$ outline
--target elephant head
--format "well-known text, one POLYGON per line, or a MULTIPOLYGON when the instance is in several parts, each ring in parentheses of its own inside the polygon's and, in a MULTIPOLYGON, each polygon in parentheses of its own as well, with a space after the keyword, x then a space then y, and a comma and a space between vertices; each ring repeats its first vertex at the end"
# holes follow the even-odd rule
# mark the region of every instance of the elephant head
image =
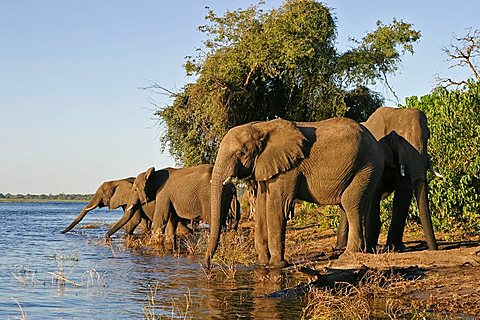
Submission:
POLYGON ((91 211, 97 207, 103 207, 107 206, 111 210, 126 205, 131 192, 131 188, 135 178, 131 177, 123 179, 110 181, 102 183, 95 193, 90 201, 72 223, 61 232, 65 233, 69 231, 81 221, 89 211, 91 211))
POLYGON ((150 192, 151 188, 149 187, 150 183, 149 184, 149 179, 155 171, 155 167, 151 167, 144 172, 137 175, 132 184, 130 196, 128 200, 128 205, 127 209, 131 209, 131 205, 132 206, 136 204, 140 204, 143 205, 155 199, 155 193, 150 192))
POLYGON ((304 145, 307 140, 295 123, 281 119, 277 119, 265 122, 254 122, 235 127, 229 130, 221 142, 218 151, 212 175, 211 192, 211 213, 210 236, 205 259, 208 266, 217 248, 220 234, 222 205, 221 199, 225 187, 233 177, 243 178, 250 177, 257 181, 266 181, 281 173, 288 171, 297 166, 304 157, 304 145))
POLYGON ((107 239, 131 220, 134 214, 141 206, 145 205, 149 202, 154 201, 158 191, 168 178, 168 170, 163 170, 155 171, 155 167, 152 167, 147 170, 137 175, 137 176, 132 183, 126 202, 126 209, 123 216, 120 219, 106 234, 107 239))
POLYGON ((417 200, 421 222, 429 248, 433 250, 437 250, 437 243, 435 239, 429 208, 428 197, 427 170, 431 167, 427 151, 427 142, 430 134, 425 114, 417 109, 402 109, 383 107, 375 111, 364 124, 380 143, 386 157, 386 166, 390 176, 386 179, 394 182, 395 195, 399 200, 394 205, 401 207, 400 211, 404 211, 399 219, 392 215, 392 225, 390 229, 387 245, 395 247, 403 247, 402 238, 406 216, 410 202, 412 191, 417 200))

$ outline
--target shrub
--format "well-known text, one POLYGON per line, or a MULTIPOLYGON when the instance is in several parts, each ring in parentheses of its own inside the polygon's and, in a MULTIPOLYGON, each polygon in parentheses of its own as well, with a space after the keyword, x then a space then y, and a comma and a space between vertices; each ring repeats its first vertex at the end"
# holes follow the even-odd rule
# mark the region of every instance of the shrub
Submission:
POLYGON ((466 87, 450 91, 442 88, 437 89, 431 93, 420 98, 414 96, 406 99, 406 108, 417 108, 426 113, 430 130, 430 136, 428 148, 433 166, 439 170, 443 178, 431 179, 429 183, 430 189, 429 194, 432 217, 435 228, 440 231, 445 231, 459 228, 465 232, 472 234, 480 233, 480 132, 480 84, 471 82, 466 87))

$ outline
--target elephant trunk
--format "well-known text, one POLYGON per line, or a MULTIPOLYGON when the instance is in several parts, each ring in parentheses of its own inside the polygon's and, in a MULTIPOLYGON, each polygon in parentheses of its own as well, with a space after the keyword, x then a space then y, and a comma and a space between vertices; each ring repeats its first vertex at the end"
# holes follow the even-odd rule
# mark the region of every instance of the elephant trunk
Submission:
POLYGON ((210 235, 205 257, 205 261, 207 268, 210 268, 210 261, 216 251, 220 237, 222 216, 221 214, 222 210, 222 196, 224 192, 225 185, 234 173, 234 165, 221 164, 216 163, 212 172, 211 189, 211 202, 210 225, 210 235))
POLYGON ((417 201, 419 212, 421 222, 428 245, 430 250, 437 250, 438 248, 434 233, 433 226, 429 210, 428 197, 428 187, 426 179, 417 179, 414 184, 413 187, 417 201))
POLYGON ((65 229, 61 231, 62 234, 66 233, 76 226, 86 215, 88 212, 96 208, 99 204, 101 199, 95 195, 93 198, 81 212, 74 220, 73 222, 68 225, 65 229))

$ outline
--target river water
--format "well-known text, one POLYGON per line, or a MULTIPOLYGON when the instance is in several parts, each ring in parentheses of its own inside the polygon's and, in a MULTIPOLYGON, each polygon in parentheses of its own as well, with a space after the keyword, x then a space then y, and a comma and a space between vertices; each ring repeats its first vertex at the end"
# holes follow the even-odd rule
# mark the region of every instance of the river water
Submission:
POLYGON ((123 212, 97 209, 89 213, 80 224, 94 224, 100 227, 91 229, 76 229, 66 234, 60 234, 61 230, 70 223, 81 210, 86 203, 0 203, 0 319, 19 319, 24 312, 27 319, 177 319, 295 319, 300 318, 305 302, 298 298, 265 298, 266 293, 282 289, 289 283, 289 273, 283 273, 270 277, 265 270, 249 266, 238 266, 236 275, 232 281, 220 275, 208 281, 201 267, 202 256, 159 254, 149 250, 124 249, 121 231, 113 240, 112 246, 108 246, 101 240, 107 229, 107 225, 119 219, 123 212))

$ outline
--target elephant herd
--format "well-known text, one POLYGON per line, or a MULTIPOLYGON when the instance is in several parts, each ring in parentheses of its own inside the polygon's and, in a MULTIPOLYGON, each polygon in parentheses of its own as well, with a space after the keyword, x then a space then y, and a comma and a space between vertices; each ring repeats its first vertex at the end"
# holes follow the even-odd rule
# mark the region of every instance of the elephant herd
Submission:
MULTIPOLYGON (((203 221, 209 224, 210 218, 210 183, 213 165, 205 164, 193 167, 177 169, 173 168, 167 168, 157 171, 152 167, 141 173, 135 178, 128 178, 104 182, 97 190, 88 204, 69 226, 64 229, 62 233, 68 232, 82 220, 88 212, 98 207, 108 206, 110 210, 122 207, 124 213, 120 220, 113 225, 106 235, 107 238, 123 227, 126 234, 133 234, 136 227, 142 224, 143 229, 158 232, 165 232, 166 239, 176 244, 175 238, 177 233, 188 233, 192 231, 187 225, 189 221, 203 221)), ((224 205, 222 211, 222 225, 236 228, 240 217, 240 206, 233 183, 229 183, 225 187, 222 198, 224 205)))
POLYGON ((387 248, 394 250, 404 250, 402 238, 412 196, 416 197, 421 222, 429 248, 436 251, 437 247, 429 209, 427 171, 432 168, 427 150, 429 131, 425 114, 418 110, 381 107, 372 114, 367 121, 361 124, 347 118, 335 118, 317 122, 294 122, 281 119, 248 123, 230 129, 221 141, 214 165, 207 165, 178 169, 169 168, 156 171, 151 168, 135 177, 106 182, 101 185, 92 199, 72 223, 61 232, 68 232, 90 211, 97 207, 107 206, 111 209, 122 207, 125 215, 107 232, 107 238, 122 227, 130 235, 137 226, 142 225, 174 239, 177 232, 192 232, 186 225, 188 220, 202 220, 210 225, 210 234, 204 261, 209 267, 219 243, 220 233, 229 223, 236 227, 240 218, 240 208, 232 178, 248 179, 256 190, 255 213, 255 247, 258 265, 279 268, 289 265, 284 257, 285 247, 286 221, 292 209, 294 200, 302 200, 323 205, 338 205, 343 209, 337 234, 337 247, 345 248, 346 252, 374 251, 377 245, 380 229, 380 200, 394 192, 392 218, 387 238, 387 248))

